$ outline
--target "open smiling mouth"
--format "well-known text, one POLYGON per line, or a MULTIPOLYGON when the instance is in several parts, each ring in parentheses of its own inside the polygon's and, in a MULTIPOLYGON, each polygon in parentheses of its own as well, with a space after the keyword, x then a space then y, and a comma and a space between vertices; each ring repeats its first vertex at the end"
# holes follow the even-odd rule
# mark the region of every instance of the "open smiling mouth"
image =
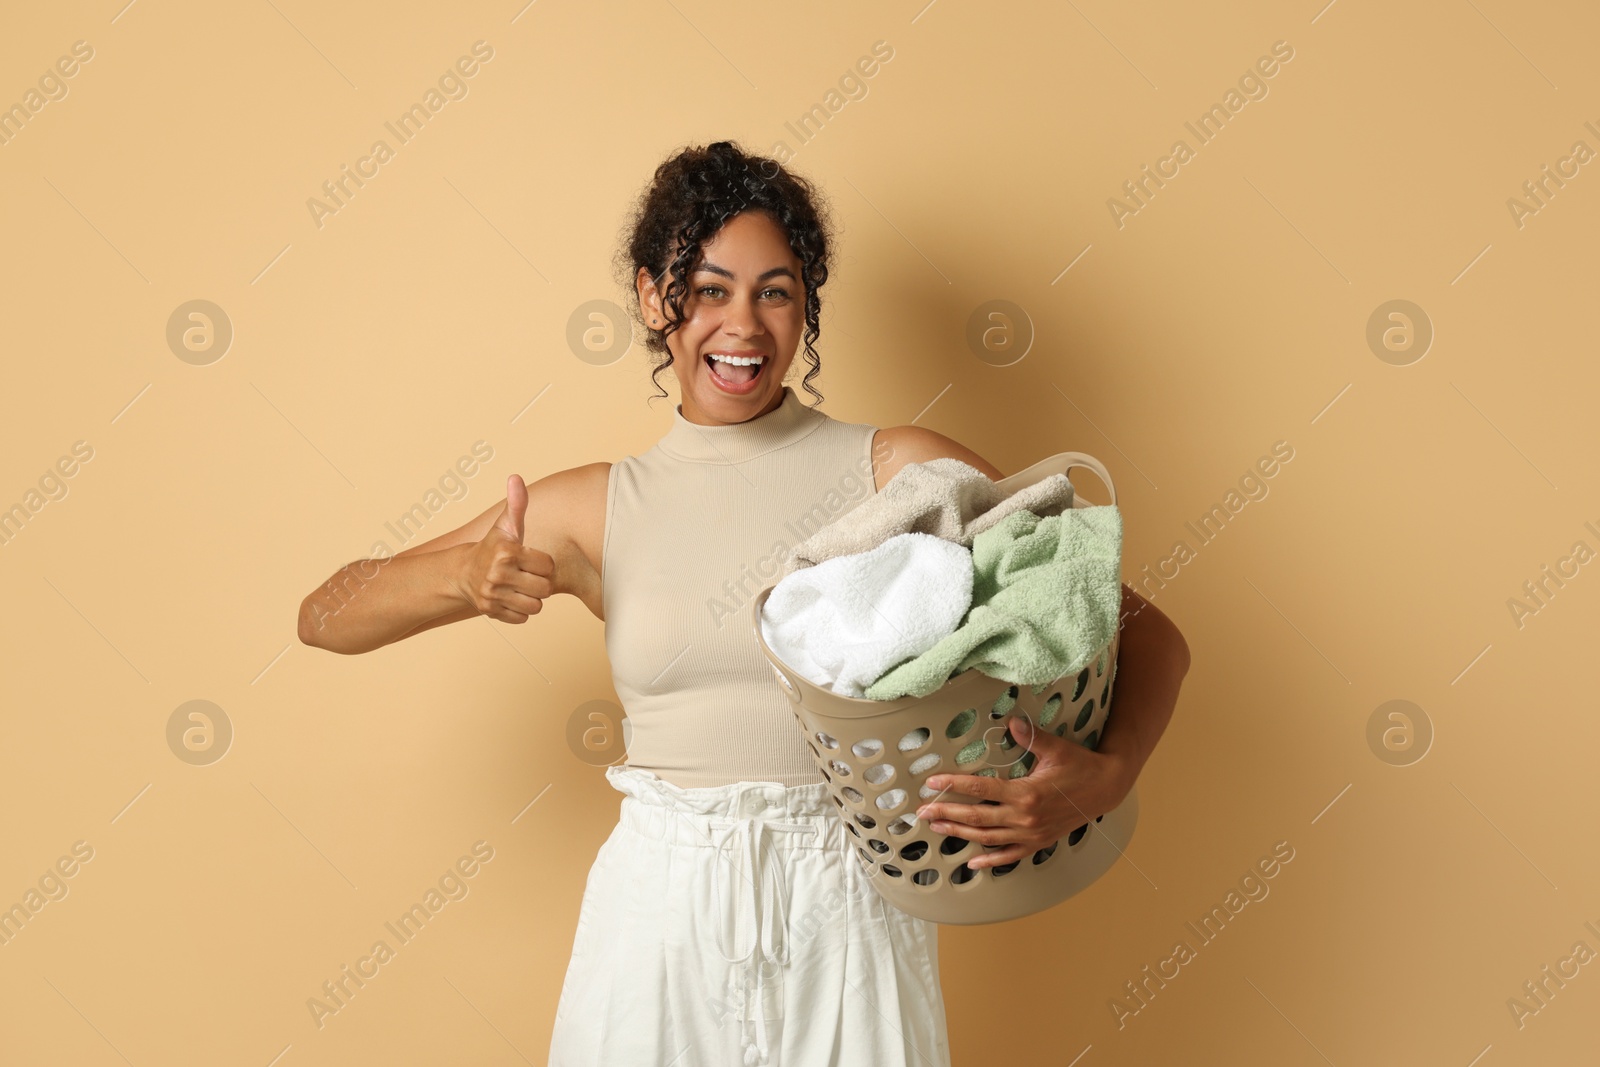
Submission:
POLYGON ((711 352, 703 357, 716 383, 731 392, 745 392, 751 389, 770 360, 764 356, 740 357, 711 352))

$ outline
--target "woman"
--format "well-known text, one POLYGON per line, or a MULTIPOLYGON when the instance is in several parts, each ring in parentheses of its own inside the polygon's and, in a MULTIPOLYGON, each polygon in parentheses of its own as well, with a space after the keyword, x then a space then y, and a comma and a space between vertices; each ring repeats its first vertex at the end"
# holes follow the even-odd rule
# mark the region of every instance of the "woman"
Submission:
MULTIPOLYGON (((949 1065, 935 926, 887 905, 867 884, 782 692, 754 641, 749 605, 785 548, 887 483, 904 464, 954 456, 997 480, 1002 472, 960 443, 916 425, 883 429, 835 420, 807 405, 784 383, 803 335, 809 380, 819 372, 820 290, 828 276, 829 228, 811 185, 772 162, 721 142, 685 150, 661 165, 636 209, 620 262, 660 371, 672 366, 681 394, 670 430, 644 454, 552 473, 529 485, 511 475, 505 498, 459 529, 397 554, 346 604, 333 593, 341 574, 304 601, 300 629, 302 641, 345 654, 370 650, 436 626, 481 615, 520 625, 557 594, 577 596, 603 621, 614 681, 632 729, 627 761, 605 772, 623 796, 620 818, 590 870, 550 1048, 551 1065, 786 1064, 949 1065)), ((1123 624, 1113 711, 1097 751, 1011 721, 1014 736, 1036 753, 1034 770, 1022 779, 934 774, 927 783, 994 802, 970 805, 932 800, 917 812, 937 829, 993 848, 972 866, 1006 864, 1056 840, 1122 802, 1166 725, 1189 661, 1185 641, 1167 618, 1124 585, 1123 624)))

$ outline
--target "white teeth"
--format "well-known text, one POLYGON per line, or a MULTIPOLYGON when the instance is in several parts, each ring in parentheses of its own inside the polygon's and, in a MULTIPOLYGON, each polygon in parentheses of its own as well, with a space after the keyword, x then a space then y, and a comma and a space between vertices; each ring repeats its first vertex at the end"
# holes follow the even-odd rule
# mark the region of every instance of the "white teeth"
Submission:
POLYGON ((713 353, 708 356, 713 360, 741 366, 758 365, 764 360, 764 357, 756 357, 750 358, 725 356, 720 354, 713 353))

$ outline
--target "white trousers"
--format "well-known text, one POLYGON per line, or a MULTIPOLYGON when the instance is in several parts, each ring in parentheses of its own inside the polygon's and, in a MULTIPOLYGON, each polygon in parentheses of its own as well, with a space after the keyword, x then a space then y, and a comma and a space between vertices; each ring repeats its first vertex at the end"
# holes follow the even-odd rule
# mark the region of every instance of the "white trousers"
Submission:
POLYGON ((736 1067, 761 1063, 789 1067, 949 1067, 950 1059, 937 955, 937 926, 884 902, 870 886, 823 782, 794 787, 756 780, 709 788, 682 788, 641 769, 614 765, 605 771, 610 784, 624 794, 618 823, 601 848, 588 876, 550 1047, 550 1067, 736 1067))

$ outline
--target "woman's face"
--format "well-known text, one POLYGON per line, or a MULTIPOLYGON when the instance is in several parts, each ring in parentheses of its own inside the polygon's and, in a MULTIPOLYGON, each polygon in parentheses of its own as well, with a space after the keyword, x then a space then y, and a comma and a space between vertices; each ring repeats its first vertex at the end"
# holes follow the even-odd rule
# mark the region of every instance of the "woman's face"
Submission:
MULTIPOLYGON (((800 280, 802 267, 781 227, 764 211, 744 211, 729 221, 703 246, 701 260, 689 277, 684 303, 685 321, 666 338, 680 387, 683 418, 706 426, 745 422, 778 407, 785 377, 805 327, 805 292, 800 280), (742 359, 761 356, 759 367, 734 366, 710 359, 714 353, 742 359)), ((646 269, 640 269, 637 284, 646 319, 655 319, 656 329, 665 326, 669 312, 646 269)))

